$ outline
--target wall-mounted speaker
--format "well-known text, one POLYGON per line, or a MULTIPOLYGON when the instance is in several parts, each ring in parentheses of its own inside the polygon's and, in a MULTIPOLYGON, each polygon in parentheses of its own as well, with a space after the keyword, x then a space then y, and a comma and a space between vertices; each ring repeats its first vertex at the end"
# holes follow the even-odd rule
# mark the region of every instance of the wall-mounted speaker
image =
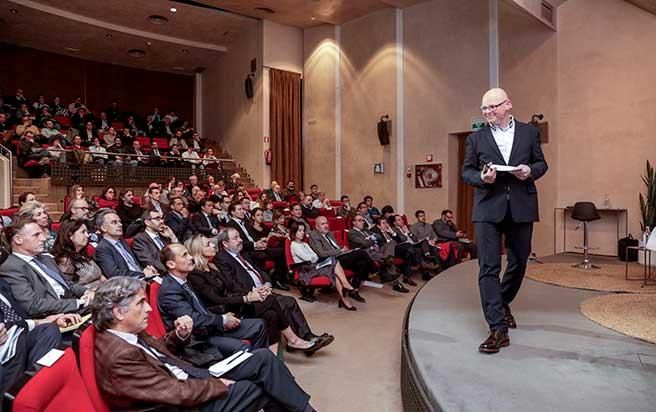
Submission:
POLYGON ((382 119, 378 122, 377 127, 378 138, 381 145, 390 145, 390 137, 392 133, 392 121, 390 120, 388 115, 386 115, 380 118, 382 119))
POLYGON ((250 70, 252 74, 255 74, 257 70, 257 65, 256 58, 252 58, 250 62, 250 70))
POLYGON ((252 78, 250 74, 248 74, 244 82, 245 94, 248 99, 252 99, 254 95, 252 78))

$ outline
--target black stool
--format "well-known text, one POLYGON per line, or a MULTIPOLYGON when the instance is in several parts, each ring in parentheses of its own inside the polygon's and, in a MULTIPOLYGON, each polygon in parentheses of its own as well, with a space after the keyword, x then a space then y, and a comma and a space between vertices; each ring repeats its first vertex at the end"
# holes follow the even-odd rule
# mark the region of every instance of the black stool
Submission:
POLYGON ((584 253, 584 259, 582 263, 572 266, 585 269, 599 269, 600 267, 591 263, 589 256, 589 252, 590 248, 589 243, 589 230, 588 226, 589 222, 600 219, 601 218, 594 203, 590 202, 576 202, 573 208, 571 217, 575 220, 583 222, 584 230, 584 243, 583 247, 584 253))

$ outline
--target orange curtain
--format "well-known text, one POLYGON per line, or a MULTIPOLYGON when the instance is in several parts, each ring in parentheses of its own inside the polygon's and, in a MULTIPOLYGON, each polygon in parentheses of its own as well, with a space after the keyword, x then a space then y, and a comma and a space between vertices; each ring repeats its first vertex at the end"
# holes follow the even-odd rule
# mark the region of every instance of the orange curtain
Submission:
POLYGON ((270 126, 272 159, 271 170, 271 177, 284 187, 287 181, 292 180, 296 183, 297 188, 303 188, 302 175, 302 140, 301 97, 301 78, 300 74, 274 69, 270 69, 270 126))

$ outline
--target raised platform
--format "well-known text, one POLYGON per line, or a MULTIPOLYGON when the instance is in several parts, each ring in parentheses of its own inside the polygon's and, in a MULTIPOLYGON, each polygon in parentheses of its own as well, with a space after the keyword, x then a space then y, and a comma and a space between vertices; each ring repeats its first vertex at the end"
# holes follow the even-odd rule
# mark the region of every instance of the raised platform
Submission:
POLYGON ((520 294, 512 306, 519 328, 511 331, 511 345, 495 355, 480 354, 476 348, 487 335, 487 328, 482 315, 477 284, 478 261, 467 261, 450 269, 428 283, 418 294, 408 310, 403 337, 402 370, 402 388, 405 411, 515 411, 519 412, 558 411, 621 411, 644 412, 656 410, 656 346, 617 333, 598 325, 579 313, 579 302, 601 293, 552 286, 525 279, 520 294))

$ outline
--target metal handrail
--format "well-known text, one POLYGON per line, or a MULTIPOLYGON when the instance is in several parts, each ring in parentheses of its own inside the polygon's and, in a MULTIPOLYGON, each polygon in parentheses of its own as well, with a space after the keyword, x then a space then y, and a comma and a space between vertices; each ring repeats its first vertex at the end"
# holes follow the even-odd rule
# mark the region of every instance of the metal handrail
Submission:
POLYGON ((2 155, 9 158, 9 172, 10 176, 9 181, 9 187, 10 199, 13 194, 13 153, 9 149, 4 146, 0 144, 0 155, 2 155))
MULTIPOLYGON (((177 160, 192 163, 196 162, 200 163, 204 162, 209 163, 234 162, 236 160, 227 158, 207 159, 200 157, 197 159, 189 159, 178 156, 173 156, 161 155, 160 158, 164 160, 177 160)), ((150 152, 145 152, 141 155, 126 153, 104 152, 105 153, 93 152, 86 148, 82 150, 91 156, 110 156, 133 157, 151 157, 150 152)), ((60 149, 50 147, 42 149, 43 151, 62 152, 76 152, 72 149, 60 149)))

